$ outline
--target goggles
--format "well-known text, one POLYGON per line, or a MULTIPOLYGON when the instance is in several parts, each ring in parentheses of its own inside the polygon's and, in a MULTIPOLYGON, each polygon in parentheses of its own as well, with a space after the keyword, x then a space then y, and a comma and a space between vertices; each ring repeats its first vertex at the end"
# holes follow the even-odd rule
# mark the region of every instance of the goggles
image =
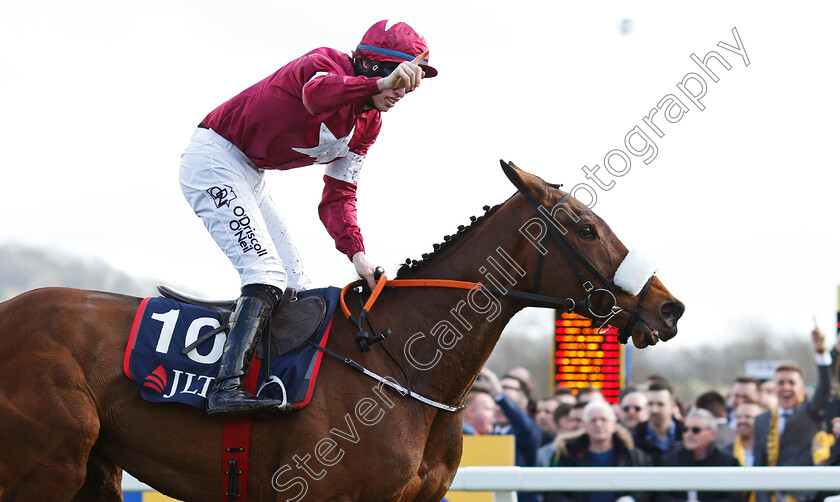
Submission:
POLYGON ((395 70, 399 63, 393 62, 385 62, 369 60, 361 51, 356 51, 356 57, 367 63, 367 68, 365 68, 361 65, 357 64, 360 73, 370 76, 378 76, 383 78, 388 76, 395 70))

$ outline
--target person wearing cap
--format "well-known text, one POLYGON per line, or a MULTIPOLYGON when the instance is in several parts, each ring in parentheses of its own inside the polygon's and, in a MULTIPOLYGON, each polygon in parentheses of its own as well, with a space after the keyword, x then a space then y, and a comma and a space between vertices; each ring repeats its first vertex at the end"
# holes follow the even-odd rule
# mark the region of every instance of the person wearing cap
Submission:
POLYGON ((242 288, 233 313, 216 380, 207 400, 207 413, 215 417, 250 413, 283 411, 280 401, 256 398, 244 391, 241 384, 268 316, 281 302, 287 289, 304 290, 309 282, 283 219, 265 185, 264 176, 266 170, 285 170, 318 164, 324 166, 324 188, 318 212, 337 249, 348 256, 360 276, 373 288, 374 266, 368 261, 356 216, 356 188, 364 158, 380 132, 381 114, 393 108, 406 94, 418 88, 422 79, 437 76, 437 71, 429 65, 427 41, 406 23, 383 20, 371 26, 352 55, 328 48, 317 48, 294 60, 213 110, 201 121, 181 159, 180 185, 185 198, 239 273, 242 288))

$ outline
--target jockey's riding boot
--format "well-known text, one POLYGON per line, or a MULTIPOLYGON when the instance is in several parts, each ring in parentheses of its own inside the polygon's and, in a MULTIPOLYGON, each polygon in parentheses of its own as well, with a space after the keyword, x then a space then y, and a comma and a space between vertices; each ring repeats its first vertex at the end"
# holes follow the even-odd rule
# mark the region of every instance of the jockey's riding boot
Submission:
POLYGON ((261 285, 243 287, 242 295, 237 301, 229 322, 230 330, 224 347, 216 380, 207 400, 207 413, 211 416, 232 416, 270 410, 283 411, 280 407, 284 404, 281 400, 256 398, 244 390, 242 381, 250 365, 261 333, 276 304, 282 300, 274 287, 261 285))

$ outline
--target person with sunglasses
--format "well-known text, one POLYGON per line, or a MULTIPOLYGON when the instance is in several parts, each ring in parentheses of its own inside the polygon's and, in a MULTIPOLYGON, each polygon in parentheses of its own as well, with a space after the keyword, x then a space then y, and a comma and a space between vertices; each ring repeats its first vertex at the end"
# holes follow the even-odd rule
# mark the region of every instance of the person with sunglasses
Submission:
POLYGON ((633 391, 625 395, 622 399, 620 405, 620 422, 627 430, 632 431, 638 423, 645 422, 649 419, 648 408, 648 402, 644 393, 639 391, 633 391))
MULTIPOLYGON (((662 459, 662 466, 701 467, 717 466, 722 467, 740 467, 738 460, 733 456, 719 449, 715 444, 715 438, 718 432, 718 420, 710 411, 700 408, 695 408, 687 414, 685 421, 685 429, 682 442, 677 444, 676 448, 664 455, 662 459)), ((721 492, 705 491, 699 492, 654 492, 653 502, 684 502, 688 500, 703 502, 743 502, 743 492, 721 492)))
POLYGON ((180 185, 185 198, 239 273, 241 280, 241 293, 230 321, 230 332, 225 343, 216 380, 208 397, 207 414, 220 417, 264 411, 283 411, 280 401, 255 398, 243 390, 241 381, 248 368, 265 321, 291 291, 305 289, 309 281, 283 219, 268 191, 263 175, 270 170, 281 171, 318 164, 323 168, 324 188, 317 211, 337 249, 349 258, 358 274, 373 288, 375 267, 368 261, 356 214, 356 190, 362 163, 381 130, 382 114, 392 110, 406 94, 419 88, 422 79, 437 76, 437 70, 427 64, 429 51, 425 39, 406 23, 383 20, 370 27, 352 55, 330 48, 317 48, 294 60, 213 110, 199 123, 181 160, 180 185))

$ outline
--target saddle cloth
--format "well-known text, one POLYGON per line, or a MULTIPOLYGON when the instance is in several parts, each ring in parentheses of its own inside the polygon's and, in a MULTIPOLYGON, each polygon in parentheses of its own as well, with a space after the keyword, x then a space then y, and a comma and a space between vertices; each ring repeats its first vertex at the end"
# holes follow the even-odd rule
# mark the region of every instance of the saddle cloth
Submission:
MULTIPOLYGON (((137 384, 144 399, 153 402, 178 402, 204 409, 207 394, 214 382, 226 335, 222 332, 208 339, 186 354, 182 354, 182 350, 205 334, 220 326, 220 314, 215 311, 163 297, 152 297, 143 300, 136 314, 125 353, 123 365, 125 374, 137 384)), ((309 344, 305 344, 288 353, 271 359, 271 374, 280 379, 285 387, 287 399, 294 409, 304 408, 311 399, 322 358, 323 352, 309 344)), ((337 304, 340 289, 332 287, 298 292, 298 299, 317 294, 326 302, 326 317, 312 339, 319 347, 325 347, 328 339, 332 316, 337 304)), ((268 384, 259 393, 260 397, 283 399, 283 393, 280 385, 268 384)), ((249 374, 261 371, 264 362, 256 356, 249 369, 249 374)), ((264 379, 260 372, 257 386, 258 390, 264 379)))

